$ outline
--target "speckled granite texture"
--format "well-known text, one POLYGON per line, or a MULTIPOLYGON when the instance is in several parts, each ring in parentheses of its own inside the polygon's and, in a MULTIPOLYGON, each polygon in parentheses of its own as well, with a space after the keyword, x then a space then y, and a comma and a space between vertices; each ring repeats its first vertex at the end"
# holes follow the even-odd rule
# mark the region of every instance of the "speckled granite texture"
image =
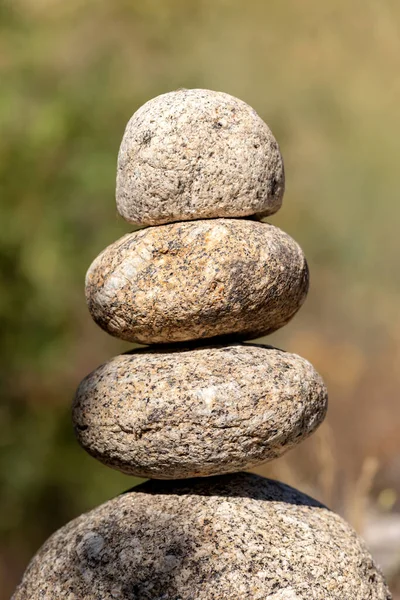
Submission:
POLYGON ((121 215, 130 222, 145 225, 153 225, 201 218, 236 217, 258 214, 267 215, 276 212, 281 205, 284 188, 284 168, 278 145, 268 127, 251 107, 244 102, 225 93, 199 89, 174 91, 157 97, 149 101, 136 112, 128 123, 119 152, 117 176, 117 206, 121 215))
POLYGON ((197 348, 136 351, 113 358, 86 377, 78 388, 73 409, 73 419, 78 440, 88 452, 106 464, 127 473, 143 477, 169 479, 211 475, 238 471, 278 457, 311 434, 324 418, 327 406, 327 393, 322 380, 311 364, 301 357, 271 347, 238 345, 197 348))
POLYGON ((391 596, 379 571, 364 544, 341 518, 310 498, 285 485, 250 474, 237 474, 209 479, 185 480, 178 482, 148 482, 76 519, 55 533, 42 547, 29 566, 12 600, 245 600, 391 600, 391 596))
POLYGON ((218 219, 173 224, 149 228, 128 234, 104 250, 93 262, 86 275, 86 296, 89 309, 95 321, 107 332, 124 340, 146 344, 182 341, 232 334, 253 339, 282 327, 293 317, 305 299, 308 288, 308 267, 302 250, 290 236, 272 225, 249 220, 218 219))

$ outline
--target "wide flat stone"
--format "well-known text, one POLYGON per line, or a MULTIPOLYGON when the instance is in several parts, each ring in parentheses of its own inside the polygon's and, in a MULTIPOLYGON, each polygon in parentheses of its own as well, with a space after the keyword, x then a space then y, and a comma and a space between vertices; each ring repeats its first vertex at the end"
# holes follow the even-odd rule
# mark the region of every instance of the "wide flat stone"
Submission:
POLYGON ((364 544, 348 524, 335 514, 311 498, 283 484, 253 475, 243 473, 209 479, 189 480, 178 482, 148 482, 104 504, 72 521, 53 535, 39 551, 30 564, 12 600, 222 600, 391 600, 391 595, 380 572, 364 544))
POLYGON ((86 377, 79 386, 74 403, 73 418, 77 439, 88 452, 106 464, 129 474, 151 478, 171 479, 212 475, 242 470, 276 458, 310 435, 323 420, 327 406, 327 393, 321 378, 309 362, 298 356, 271 347, 239 344, 228 346, 138 351, 115 357, 86 377))
POLYGON ((308 288, 308 268, 303 252, 296 242, 280 229, 269 224, 250 220, 216 219, 157 226, 130 233, 108 247, 95 259, 88 271, 86 279, 86 296, 89 309, 95 321, 107 332, 124 340, 146 344, 182 341, 232 334, 240 337, 255 338, 280 328, 292 318, 304 301, 308 288))
POLYGON ((201 89, 173 91, 150 100, 135 113, 127 125, 119 152, 117 178, 117 207, 121 215, 130 222, 145 225, 155 225, 171 222, 205 218, 238 217, 256 214, 267 215, 276 212, 281 205, 284 188, 284 168, 278 145, 269 128, 251 107, 244 102, 225 93, 201 89))

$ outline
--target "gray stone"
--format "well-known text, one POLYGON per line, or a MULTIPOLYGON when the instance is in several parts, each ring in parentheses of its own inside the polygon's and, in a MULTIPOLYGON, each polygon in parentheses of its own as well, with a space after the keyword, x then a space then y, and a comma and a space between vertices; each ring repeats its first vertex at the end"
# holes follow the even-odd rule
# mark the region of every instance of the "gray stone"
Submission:
POLYGON ((251 107, 244 102, 225 93, 199 89, 176 91, 159 96, 149 101, 136 112, 128 123, 119 152, 117 178, 117 206, 121 215, 130 222, 145 225, 152 225, 203 218, 238 217, 256 214, 269 215, 280 209, 284 188, 284 168, 278 145, 268 127, 251 107))
POLYGON ((269 333, 285 325, 294 315, 304 301, 308 288, 308 268, 303 252, 290 236, 272 225, 251 220, 217 219, 172 224, 144 229, 127 235, 111 245, 98 256, 89 269, 86 280, 86 297, 92 317, 107 332, 124 340, 146 344, 183 341, 232 334, 253 339, 269 333))
POLYGON ((71 522, 54 534, 39 551, 30 564, 13 600, 237 600, 391 600, 392 596, 363 542, 341 518, 314 500, 285 485, 250 474, 237 474, 205 480, 183 480, 179 482, 149 482, 108 502, 71 522))
POLYGON ((91 454, 106 464, 129 474, 151 478, 172 479, 228 473, 248 468, 279 456, 310 435, 322 421, 326 413, 327 395, 323 381, 309 362, 299 356, 266 346, 246 345, 138 351, 115 357, 86 377, 79 386, 75 399, 73 417, 76 435, 82 446, 91 454))

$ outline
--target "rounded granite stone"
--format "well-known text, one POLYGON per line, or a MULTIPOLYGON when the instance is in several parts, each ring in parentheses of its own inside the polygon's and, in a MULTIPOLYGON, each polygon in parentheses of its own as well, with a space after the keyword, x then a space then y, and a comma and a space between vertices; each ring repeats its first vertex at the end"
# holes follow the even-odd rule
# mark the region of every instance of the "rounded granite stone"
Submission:
POLYGON ((293 317, 304 301, 308 288, 308 267, 302 250, 290 236, 272 225, 251 220, 217 219, 172 224, 144 229, 126 235, 103 251, 90 266, 86 278, 86 296, 89 309, 95 322, 109 333, 124 340, 146 344, 177 342, 226 335, 251 338, 259 337, 282 327, 293 317))
POLYGON ((12 600, 222 600, 391 600, 392 596, 364 543, 346 522, 313 499, 286 485, 254 475, 241 473, 217 478, 164 483, 148 482, 75 519, 50 537, 31 562, 12 600))
POLYGON ((221 474, 245 469, 276 458, 310 435, 324 419, 327 407, 327 393, 321 378, 309 362, 299 356, 266 346, 239 345, 138 351, 115 357, 86 377, 77 390, 73 410, 74 427, 79 442, 89 453, 106 464, 129 474, 148 478, 173 479, 221 474))
POLYGON ((284 189, 284 168, 278 145, 269 128, 252 108, 244 102, 225 93, 201 89, 173 91, 150 100, 135 113, 127 125, 119 152, 117 176, 117 209, 128 222, 145 225, 152 225, 203 218, 238 217, 256 214, 267 215, 274 213, 280 208, 284 189))

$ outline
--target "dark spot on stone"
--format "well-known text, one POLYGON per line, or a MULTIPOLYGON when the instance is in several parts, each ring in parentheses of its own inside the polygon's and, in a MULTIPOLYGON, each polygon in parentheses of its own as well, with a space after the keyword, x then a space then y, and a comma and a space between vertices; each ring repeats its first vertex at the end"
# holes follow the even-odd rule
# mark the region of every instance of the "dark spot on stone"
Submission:
POLYGON ((145 145, 149 145, 152 138, 152 133, 150 130, 146 130, 143 134, 142 139, 142 144, 145 145))
POLYGON ((277 190, 278 182, 276 178, 274 176, 271 181, 270 190, 272 196, 275 196, 276 190, 277 190))
POLYGON ((76 425, 76 428, 80 431, 86 431, 88 429, 88 425, 78 425, 80 424, 76 425))

